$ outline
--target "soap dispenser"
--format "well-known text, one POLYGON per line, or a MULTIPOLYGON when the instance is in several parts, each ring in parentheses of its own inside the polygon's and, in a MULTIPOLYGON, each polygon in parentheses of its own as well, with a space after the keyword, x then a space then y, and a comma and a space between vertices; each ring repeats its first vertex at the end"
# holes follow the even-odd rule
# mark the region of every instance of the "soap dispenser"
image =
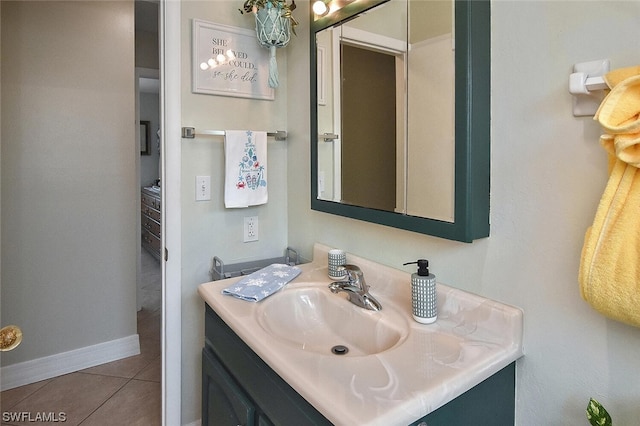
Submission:
POLYGON ((417 272, 411 275, 412 309, 414 321, 424 324, 429 324, 435 322, 437 318, 436 276, 428 271, 429 263, 427 259, 420 259, 415 262, 406 263, 403 265, 417 264, 418 268, 417 272))

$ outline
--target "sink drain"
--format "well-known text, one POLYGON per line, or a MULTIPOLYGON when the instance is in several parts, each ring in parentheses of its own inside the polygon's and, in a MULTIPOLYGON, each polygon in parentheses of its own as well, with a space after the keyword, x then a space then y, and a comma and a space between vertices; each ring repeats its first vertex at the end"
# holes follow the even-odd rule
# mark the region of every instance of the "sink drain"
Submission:
POLYGON ((349 351, 348 347, 347 347, 343 345, 337 345, 331 348, 332 353, 338 355, 344 355, 348 353, 349 351))

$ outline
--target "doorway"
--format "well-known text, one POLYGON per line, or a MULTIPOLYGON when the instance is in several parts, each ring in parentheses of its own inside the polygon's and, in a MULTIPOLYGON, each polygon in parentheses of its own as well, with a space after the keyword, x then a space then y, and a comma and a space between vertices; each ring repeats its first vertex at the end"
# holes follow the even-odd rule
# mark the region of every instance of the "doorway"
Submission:
POLYGON ((144 309, 153 311, 161 309, 161 265, 160 261, 162 216, 161 211, 161 181, 160 176, 161 164, 160 141, 160 102, 158 70, 137 68, 137 95, 136 120, 139 124, 140 130, 137 142, 139 146, 138 177, 138 187, 140 195, 140 240, 138 258, 137 290, 136 295, 138 312, 144 309))
POLYGON ((341 43, 342 77, 341 81, 342 141, 342 202, 381 210, 394 211, 396 206, 396 65, 395 55, 341 43))
MULTIPOLYGON (((138 174, 137 190, 139 197, 137 217, 139 226, 136 291, 136 305, 138 313, 138 333, 141 337, 141 352, 145 350, 162 354, 162 335, 163 305, 161 247, 162 249, 162 182, 161 178, 162 166, 160 76, 160 5, 158 1, 135 0, 136 115, 135 120, 140 130, 137 134, 136 167, 138 174), (157 339, 145 340, 149 334, 155 336, 157 331, 157 339), (149 349, 144 345, 153 345, 149 349)), ((157 406, 162 408, 162 390, 157 396, 157 406)), ((162 377, 162 361, 158 367, 162 377)), ((161 408, 159 416, 163 417, 161 408)))

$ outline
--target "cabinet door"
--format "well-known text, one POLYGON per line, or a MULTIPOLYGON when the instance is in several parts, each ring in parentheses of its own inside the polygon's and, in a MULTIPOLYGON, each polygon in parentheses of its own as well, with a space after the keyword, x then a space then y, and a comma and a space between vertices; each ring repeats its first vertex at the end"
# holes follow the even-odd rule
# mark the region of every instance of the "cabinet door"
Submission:
POLYGON ((254 405, 229 375, 224 368, 211 353, 203 348, 202 357, 203 385, 202 390, 202 425, 215 426, 236 426, 241 425, 245 426, 254 425, 255 421, 255 409, 254 405))
POLYGON ((412 426, 467 426, 471 425, 494 426, 507 426, 515 424, 515 362, 514 362, 468 391, 421 419, 413 423, 412 426))
POLYGON ((274 426, 269 419, 264 416, 263 414, 259 414, 258 419, 258 426, 274 426))

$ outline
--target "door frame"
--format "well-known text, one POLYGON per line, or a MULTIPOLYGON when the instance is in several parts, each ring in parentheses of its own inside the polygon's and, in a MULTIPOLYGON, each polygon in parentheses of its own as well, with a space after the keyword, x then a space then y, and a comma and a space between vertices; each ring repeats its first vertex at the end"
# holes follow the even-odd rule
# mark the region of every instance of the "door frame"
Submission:
POLYGON ((161 256, 162 274, 162 327, 161 334, 162 356, 162 425, 182 425, 181 414, 181 221, 180 175, 181 171, 181 80, 180 76, 181 60, 181 2, 173 0, 160 0, 159 40, 160 44, 160 83, 161 160, 162 208, 162 227, 161 231, 163 252, 161 256))

